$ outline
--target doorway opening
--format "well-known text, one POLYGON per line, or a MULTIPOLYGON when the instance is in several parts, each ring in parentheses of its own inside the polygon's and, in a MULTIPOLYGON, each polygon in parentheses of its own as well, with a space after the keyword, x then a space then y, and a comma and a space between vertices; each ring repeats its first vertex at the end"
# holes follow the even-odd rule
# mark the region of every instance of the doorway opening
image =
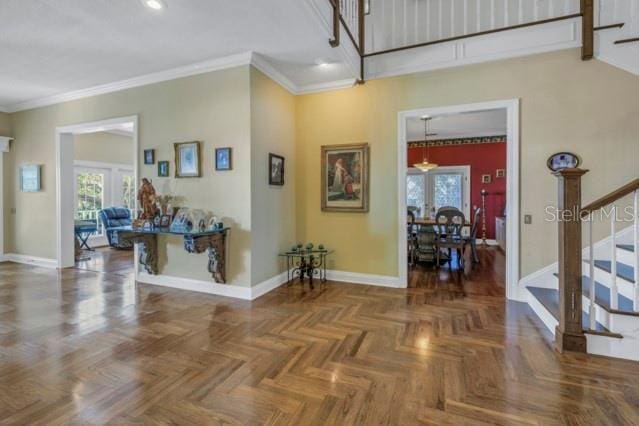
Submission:
POLYGON ((80 124, 58 128, 56 132, 58 216, 58 264, 60 268, 74 267, 80 269, 123 275, 135 278, 135 264, 134 247, 120 244, 113 228, 130 225, 136 211, 137 153, 137 117, 125 117, 105 121, 80 124))
POLYGON ((518 191, 519 161, 518 100, 405 111, 399 113, 398 181, 399 189, 399 247, 400 282, 409 287, 428 286, 453 289, 457 293, 489 294, 517 298, 519 252, 518 241, 518 191), (481 282, 491 281, 491 274, 495 287, 473 288, 473 277, 482 277, 481 282))

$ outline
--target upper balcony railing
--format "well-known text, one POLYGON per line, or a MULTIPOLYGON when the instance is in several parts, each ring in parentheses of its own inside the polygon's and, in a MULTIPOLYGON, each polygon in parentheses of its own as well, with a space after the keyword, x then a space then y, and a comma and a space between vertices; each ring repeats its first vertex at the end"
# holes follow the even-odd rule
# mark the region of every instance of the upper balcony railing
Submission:
POLYGON ((370 0, 370 12, 366 20, 366 54, 386 51, 407 46, 458 38, 464 36, 496 31, 524 25, 561 19, 580 17, 580 0, 397 0, 370 0))

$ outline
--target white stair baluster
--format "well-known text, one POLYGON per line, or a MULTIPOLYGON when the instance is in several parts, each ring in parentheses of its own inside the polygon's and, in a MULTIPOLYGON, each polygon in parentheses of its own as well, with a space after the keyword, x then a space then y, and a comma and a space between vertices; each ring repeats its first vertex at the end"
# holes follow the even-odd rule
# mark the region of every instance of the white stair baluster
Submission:
POLYGON ((633 309, 635 312, 639 312, 639 213, 638 215, 639 207, 639 191, 634 191, 634 237, 633 239, 635 260, 634 265, 634 279, 635 283, 634 288, 633 309))
POLYGON ((610 290, 610 301, 611 309, 615 310, 618 309, 618 298, 617 275, 617 267, 616 256, 617 252, 616 241, 616 216, 617 210, 616 206, 612 206, 611 233, 611 253, 610 290))
POLYGON ((595 307, 596 293, 594 258, 593 226, 593 218, 592 213, 589 218, 589 257, 590 255, 589 264, 589 285, 590 289, 589 318, 590 324, 589 326, 591 330, 596 330, 596 311, 595 307))

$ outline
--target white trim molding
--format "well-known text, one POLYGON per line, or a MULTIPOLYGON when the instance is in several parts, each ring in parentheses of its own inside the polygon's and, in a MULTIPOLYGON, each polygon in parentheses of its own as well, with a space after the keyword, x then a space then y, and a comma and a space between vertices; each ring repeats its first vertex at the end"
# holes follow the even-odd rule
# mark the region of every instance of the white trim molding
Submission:
POLYGON ((359 284, 395 288, 403 288, 404 286, 400 285, 400 281, 398 277, 380 275, 332 270, 326 270, 328 281, 334 281, 346 283, 359 284))
POLYGON ((52 269, 56 269, 58 265, 57 261, 54 259, 45 258, 19 254, 10 253, 2 255, 2 262, 10 262, 29 265, 46 268, 52 269))
POLYGON ((235 298, 246 300, 254 300, 263 295, 283 285, 287 280, 287 273, 285 272, 279 274, 252 287, 228 284, 220 284, 212 282, 164 275, 151 275, 145 272, 138 273, 136 281, 140 283, 167 287, 177 289, 235 298))
POLYGON ((506 209, 508 213, 506 223, 507 252, 506 257, 506 297, 515 300, 520 300, 521 296, 519 292, 519 229, 520 225, 519 214, 520 199, 519 194, 519 140, 520 136, 519 125, 519 99, 506 100, 460 105, 427 108, 398 112, 397 176, 398 212, 398 263, 399 275, 398 280, 401 287, 407 287, 408 278, 407 257, 407 234, 405 222, 406 210, 406 175, 408 168, 406 163, 407 153, 407 146, 406 123, 409 118, 427 115, 432 116, 465 113, 501 109, 507 109, 507 185, 506 209))

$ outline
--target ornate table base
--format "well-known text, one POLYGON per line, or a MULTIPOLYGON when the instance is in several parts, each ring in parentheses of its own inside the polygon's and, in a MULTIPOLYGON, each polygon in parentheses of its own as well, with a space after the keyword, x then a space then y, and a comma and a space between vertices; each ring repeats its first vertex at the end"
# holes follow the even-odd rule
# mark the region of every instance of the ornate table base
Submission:
POLYGON ((199 236, 186 235, 184 238, 184 247, 187 252, 192 253, 201 253, 207 251, 209 259, 208 266, 208 271, 212 274, 213 278, 216 283, 226 283, 225 274, 225 248, 226 232, 223 233, 211 234, 199 236))
POLYGON ((332 252, 316 252, 312 253, 304 252, 298 252, 296 253, 286 253, 287 263, 287 280, 290 285, 296 276, 299 277, 300 283, 304 283, 304 278, 307 277, 309 281, 309 285, 311 289, 314 289, 313 279, 317 275, 321 283, 326 282, 326 256, 332 252))
MULTIPOLYGON (((208 271, 212 274, 213 278, 216 283, 226 283, 225 258, 226 252, 225 247, 227 231, 225 230, 220 232, 203 234, 199 235, 195 234, 184 234, 184 248, 189 253, 202 253, 207 250, 209 260, 208 265, 208 271)), ((149 274, 156 275, 159 273, 158 264, 157 235, 161 235, 161 232, 156 233, 131 230, 117 230, 117 237, 119 243, 133 243, 138 244, 139 256, 139 262, 149 274)))

